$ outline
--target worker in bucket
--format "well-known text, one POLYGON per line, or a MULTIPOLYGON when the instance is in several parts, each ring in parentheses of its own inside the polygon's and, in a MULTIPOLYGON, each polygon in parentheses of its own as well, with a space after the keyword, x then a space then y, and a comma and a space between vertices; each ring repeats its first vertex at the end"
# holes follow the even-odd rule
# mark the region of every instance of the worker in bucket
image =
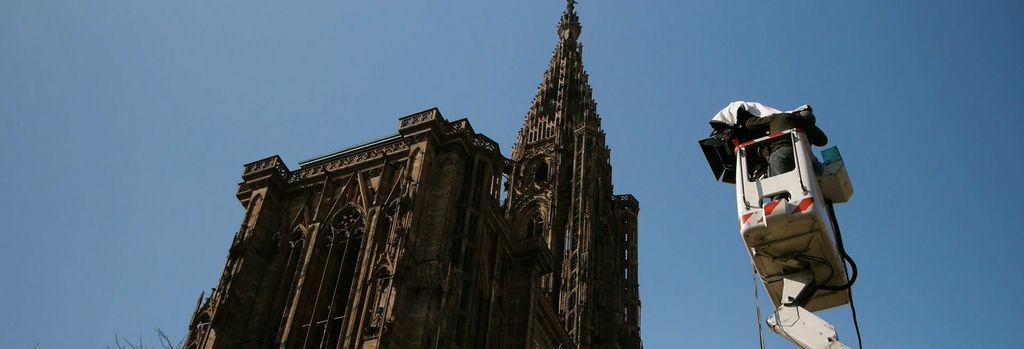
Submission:
MULTIPOLYGON (((815 125, 815 117, 809 105, 805 105, 790 112, 772 114, 764 117, 752 117, 745 124, 748 130, 755 132, 775 133, 795 128, 803 130, 811 144, 817 146, 827 145, 828 139, 824 132, 815 125)), ((768 144, 768 155, 769 177, 789 172, 795 168, 793 145, 792 140, 788 137, 783 137, 768 144)))

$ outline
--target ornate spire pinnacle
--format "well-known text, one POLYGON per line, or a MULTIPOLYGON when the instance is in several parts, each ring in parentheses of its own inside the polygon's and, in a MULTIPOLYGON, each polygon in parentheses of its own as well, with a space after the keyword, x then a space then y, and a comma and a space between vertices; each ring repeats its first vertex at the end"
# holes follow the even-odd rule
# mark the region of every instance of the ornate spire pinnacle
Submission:
POLYGON ((579 22, 579 18, 575 10, 576 0, 567 0, 567 7, 561 19, 558 28, 559 38, 564 41, 577 41, 581 31, 581 26, 579 22))

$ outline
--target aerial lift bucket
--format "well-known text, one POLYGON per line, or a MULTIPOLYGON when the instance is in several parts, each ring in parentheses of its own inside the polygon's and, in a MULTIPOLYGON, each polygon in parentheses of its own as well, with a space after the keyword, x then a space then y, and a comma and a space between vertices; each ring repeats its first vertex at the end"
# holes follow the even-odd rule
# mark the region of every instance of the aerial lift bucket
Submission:
MULTIPOLYGON (((841 155, 836 147, 826 149, 822 154, 824 161, 818 161, 811 151, 811 145, 802 129, 792 129, 757 138, 757 133, 744 127, 751 118, 771 116, 783 112, 754 102, 735 101, 715 115, 710 122, 713 132, 699 143, 716 181, 735 184, 739 229, 753 265, 777 310, 766 320, 772 330, 803 349, 849 349, 838 339, 834 327, 817 316, 813 312, 851 303, 850 288, 856 278, 856 267, 844 250, 838 224, 834 216, 833 204, 848 201, 853 192, 841 155), (792 169, 780 174, 769 171, 768 160, 772 152, 792 150, 792 169), (849 262, 852 273, 848 276, 845 262, 849 262)), ((796 110, 811 110, 806 105, 796 110)))
MULTIPOLYGON (((805 268, 811 270, 817 285, 838 286, 847 283, 848 277, 837 246, 834 218, 828 207, 831 203, 846 202, 852 194, 852 188, 837 148, 830 148, 828 161, 822 164, 814 156, 804 133, 796 128, 743 143, 736 147, 736 190, 740 232, 757 271, 762 276, 768 293, 776 306, 782 302, 783 276, 805 268), (794 170, 767 177, 765 163, 766 147, 777 142, 792 142, 794 170)), ((819 290, 810 297, 804 306, 812 312, 849 303, 847 292, 819 290)))

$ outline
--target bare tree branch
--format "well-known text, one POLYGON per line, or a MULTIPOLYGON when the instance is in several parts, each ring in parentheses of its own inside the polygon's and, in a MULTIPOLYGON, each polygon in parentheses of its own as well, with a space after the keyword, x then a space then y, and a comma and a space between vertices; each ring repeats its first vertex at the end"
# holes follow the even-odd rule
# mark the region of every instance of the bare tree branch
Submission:
POLYGON ((158 327, 154 329, 158 336, 161 346, 165 349, 175 349, 171 341, 162 330, 158 327))
MULTIPOLYGON (((115 341, 116 349, 156 349, 159 347, 153 346, 145 346, 142 335, 140 335, 137 342, 133 342, 126 337, 115 333, 114 337, 115 341)), ((160 344, 159 349, 179 349, 183 348, 184 340, 184 337, 176 346, 172 341, 159 327, 153 329, 156 333, 158 341, 160 344)), ((105 349, 115 349, 108 345, 103 348, 105 349)))
POLYGON ((124 349, 120 342, 118 334, 115 333, 115 345, 116 345, 118 349, 124 349))

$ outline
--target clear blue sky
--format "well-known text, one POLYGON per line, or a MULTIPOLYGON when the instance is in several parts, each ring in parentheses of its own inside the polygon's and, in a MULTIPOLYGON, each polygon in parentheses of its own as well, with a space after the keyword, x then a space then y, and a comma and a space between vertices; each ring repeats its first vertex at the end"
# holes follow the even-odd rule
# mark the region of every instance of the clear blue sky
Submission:
MULTIPOLYGON (((244 163, 279 153, 292 168, 299 160, 396 132, 398 117, 437 105, 450 120, 468 116, 476 129, 499 142, 507 156, 556 42, 555 26, 565 3, 559 0, 475 1, 24 1, 0 0, 0 237, 0 348, 103 348, 116 333, 153 342, 152 328, 159 326, 176 339, 183 335, 199 292, 214 286, 244 212, 233 196, 244 163)), ((991 348, 1012 346, 1024 331, 1021 210, 1022 122, 1024 2, 1010 1, 583 1, 578 6, 583 28, 584 57, 612 151, 616 192, 634 194, 640 201, 640 275, 643 310, 642 334, 647 348, 754 348, 758 344, 749 261, 737 231, 733 187, 713 181, 695 141, 707 135, 709 117, 732 100, 758 101, 783 109, 812 103, 821 126, 843 153, 856 191, 851 202, 837 207, 848 250, 862 269, 855 294, 864 340, 868 348, 991 348)), ((856 342, 848 306, 823 313, 848 344, 856 342)), ((769 348, 790 347, 769 332, 769 348)))

